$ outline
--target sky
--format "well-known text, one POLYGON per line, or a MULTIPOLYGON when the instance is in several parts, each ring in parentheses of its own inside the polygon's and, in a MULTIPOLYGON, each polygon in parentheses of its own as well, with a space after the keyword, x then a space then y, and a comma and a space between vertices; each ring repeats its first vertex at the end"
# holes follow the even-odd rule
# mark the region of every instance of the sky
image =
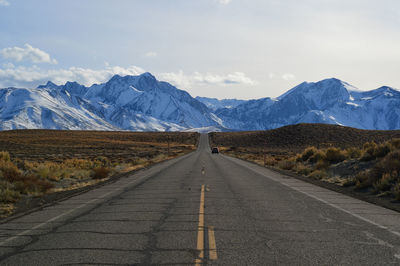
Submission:
POLYGON ((167 81, 195 96, 222 98, 254 99, 264 97, 277 97, 303 81, 314 82, 327 78, 336 77, 363 90, 370 90, 385 85, 400 89, 400 1, 395 0, 143 0, 0 0, 0 87, 35 87, 50 80, 58 84, 73 80, 86 85, 105 82, 114 74, 135 75, 148 71, 161 80, 167 81))

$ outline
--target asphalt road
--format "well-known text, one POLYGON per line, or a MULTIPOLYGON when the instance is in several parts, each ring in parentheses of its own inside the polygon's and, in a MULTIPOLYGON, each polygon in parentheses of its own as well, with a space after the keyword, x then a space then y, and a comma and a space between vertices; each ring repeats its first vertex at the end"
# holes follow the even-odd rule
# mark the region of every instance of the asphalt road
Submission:
POLYGON ((249 163, 218 154, 211 154, 206 135, 202 135, 198 150, 190 154, 155 166, 109 184, 0 225, 0 265, 136 265, 176 265, 212 264, 219 265, 400 265, 400 214, 344 195, 321 188, 249 163))

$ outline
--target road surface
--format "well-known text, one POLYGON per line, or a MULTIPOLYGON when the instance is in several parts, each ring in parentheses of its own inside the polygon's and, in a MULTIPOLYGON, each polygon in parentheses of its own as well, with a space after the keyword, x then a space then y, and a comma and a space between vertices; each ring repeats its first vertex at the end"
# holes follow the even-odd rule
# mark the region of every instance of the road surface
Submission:
POLYGON ((400 217, 398 213, 327 190, 240 160, 217 154, 211 154, 208 145, 207 135, 202 135, 198 151, 160 164, 109 184, 0 225, 0 265, 161 265, 200 265, 204 264, 217 265, 400 265, 400 217))

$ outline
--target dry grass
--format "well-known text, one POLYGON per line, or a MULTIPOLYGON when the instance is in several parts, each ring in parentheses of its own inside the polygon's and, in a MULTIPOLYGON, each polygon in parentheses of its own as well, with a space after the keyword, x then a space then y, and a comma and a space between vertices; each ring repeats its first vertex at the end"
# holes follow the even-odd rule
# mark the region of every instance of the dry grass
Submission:
POLYGON ((378 131, 362 130, 330 125, 320 125, 300 124, 267 131, 251 132, 217 133, 210 134, 211 145, 223 147, 222 151, 233 156, 262 164, 265 155, 265 165, 291 171, 301 175, 346 187, 353 187, 361 191, 365 191, 380 196, 392 196, 400 201, 400 131, 378 131))
POLYGON ((346 158, 346 153, 343 151, 339 149, 334 147, 329 147, 325 152, 325 157, 324 159, 331 164, 333 164, 341 162, 345 160, 346 158))
POLYGON ((99 157, 106 157, 111 163, 132 162, 145 158, 150 159, 160 154, 167 154, 168 150, 168 139, 170 144, 170 156, 175 156, 183 151, 186 152, 193 150, 197 144, 198 138, 198 133, 190 133, 172 132, 168 133, 160 132, 112 132, 90 131, 72 131, 50 130, 16 130, 14 131, 4 131, 0 132, 0 151, 8 151, 12 158, 23 161, 40 162, 50 161, 53 162, 64 162, 68 159, 81 159, 94 160, 99 157))
POLYGON ((6 131, 0 132, 0 210, 0 215, 9 214, 12 208, 5 207, 18 201, 21 196, 38 196, 48 193, 73 189, 101 182, 114 174, 127 172, 148 166, 161 161, 187 153, 195 149, 198 141, 199 133, 153 133, 66 131, 42 130, 20 130, 18 131, 6 131))

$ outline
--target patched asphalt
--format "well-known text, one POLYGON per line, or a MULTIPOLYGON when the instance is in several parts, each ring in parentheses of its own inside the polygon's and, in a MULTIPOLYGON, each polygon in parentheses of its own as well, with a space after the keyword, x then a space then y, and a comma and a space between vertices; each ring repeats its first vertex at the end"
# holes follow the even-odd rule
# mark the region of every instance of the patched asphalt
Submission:
POLYGON ((198 150, 192 153, 138 172, 111 183, 0 225, 0 265, 7 265, 163 265, 195 265, 196 259, 199 264, 224 265, 400 265, 400 214, 272 171, 259 166, 219 154, 211 154, 208 144, 207 135, 202 135, 198 150), (199 228, 201 188, 204 184, 204 226, 199 228), (209 248, 214 240, 208 234, 213 227, 217 253, 211 255, 209 248), (199 245, 199 230, 203 235, 204 244, 199 245))

